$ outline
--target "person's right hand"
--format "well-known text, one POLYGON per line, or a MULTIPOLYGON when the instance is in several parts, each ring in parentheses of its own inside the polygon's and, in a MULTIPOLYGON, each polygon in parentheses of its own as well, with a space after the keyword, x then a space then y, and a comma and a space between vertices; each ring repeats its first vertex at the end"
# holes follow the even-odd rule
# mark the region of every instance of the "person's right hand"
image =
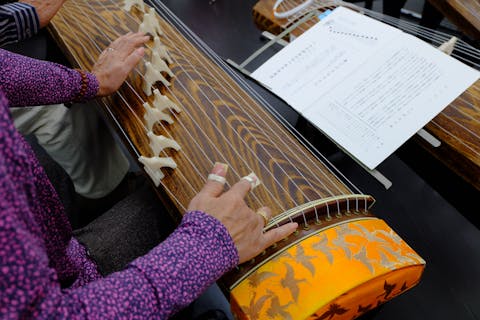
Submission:
POLYGON ((143 44, 149 40, 150 37, 141 32, 131 33, 131 32, 120 37, 111 43, 100 55, 97 61, 92 68, 92 72, 97 78, 99 85, 97 96, 106 96, 116 91, 122 84, 130 72, 138 63, 144 54, 144 49, 143 44))
MULTIPOLYGON (((298 223, 289 223, 264 233, 263 229, 265 221, 261 214, 255 212, 246 205, 244 198, 251 188, 251 183, 244 179, 242 179, 230 188, 228 191, 224 192, 224 184, 214 180, 208 180, 203 188, 191 201, 187 211, 202 211, 218 219, 226 227, 234 242, 238 252, 240 263, 247 261, 260 253, 268 247, 286 237, 295 231, 298 226, 298 223)), ((212 171, 212 174, 222 177, 226 176, 226 166, 217 162, 212 171)), ((271 216, 270 208, 264 207, 259 209, 263 211, 268 220, 271 216)))

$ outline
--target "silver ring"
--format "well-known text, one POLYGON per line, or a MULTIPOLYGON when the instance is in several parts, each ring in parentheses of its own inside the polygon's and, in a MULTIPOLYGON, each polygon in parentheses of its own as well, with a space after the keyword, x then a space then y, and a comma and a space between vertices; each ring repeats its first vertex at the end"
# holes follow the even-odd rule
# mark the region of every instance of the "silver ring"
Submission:
POLYGON ((106 52, 110 52, 115 51, 115 49, 110 47, 109 46, 106 50, 108 51, 106 52))
POLYGON ((209 180, 218 182, 225 185, 226 181, 225 177, 220 176, 215 174, 209 174, 207 178, 209 180))

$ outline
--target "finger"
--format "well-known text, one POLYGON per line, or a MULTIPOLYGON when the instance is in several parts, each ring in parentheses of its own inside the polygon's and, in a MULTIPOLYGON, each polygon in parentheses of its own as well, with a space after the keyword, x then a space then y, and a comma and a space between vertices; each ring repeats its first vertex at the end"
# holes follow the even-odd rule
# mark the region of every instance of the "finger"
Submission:
POLYGON ((106 49, 102 51, 98 57, 97 61, 98 60, 103 59, 107 54, 107 50, 106 49))
POLYGON ((149 36, 144 34, 144 33, 139 32, 133 34, 129 37, 127 38, 126 42, 127 46, 129 46, 133 49, 138 47, 146 43, 150 39, 149 36))
POLYGON ((266 248, 281 240, 285 238, 294 232, 298 227, 298 223, 294 222, 293 222, 286 224, 268 231, 263 234, 264 247, 266 248))
POLYGON ((258 186, 259 184, 260 186, 260 181, 258 177, 254 174, 256 173, 251 172, 250 174, 241 178, 241 179, 246 180, 251 184, 251 186, 250 190, 252 190, 258 186))
POLYGON ((258 185, 259 180, 257 176, 252 172, 247 176, 241 178, 240 181, 233 185, 229 192, 237 193, 242 196, 243 199, 251 189, 258 185))
POLYGON ((130 58, 132 54, 140 54, 141 57, 143 57, 145 51, 144 50, 145 48, 143 47, 135 46, 129 47, 131 46, 122 48, 122 50, 119 50, 120 56, 119 54, 119 59, 120 61, 129 59, 130 58))
POLYGON ((201 191, 201 192, 214 197, 217 197, 223 192, 225 183, 225 177, 228 170, 228 165, 220 162, 216 162, 212 170, 207 179, 207 181, 201 191))
POLYGON ((271 212, 270 208, 266 207, 261 207, 263 208, 258 209, 256 213, 261 218, 261 222, 264 228, 267 225, 270 220, 272 216, 272 212, 271 212))
POLYGON ((125 68, 126 68, 129 73, 138 63, 144 55, 145 51, 146 50, 142 47, 141 47, 139 48, 138 48, 129 55, 124 61, 125 68))
POLYGON ((143 33, 139 32, 135 33, 130 32, 121 36, 111 43, 109 47, 124 53, 128 55, 138 47, 142 45, 148 41, 150 38, 143 33))
POLYGON ((114 48, 115 49, 119 47, 119 46, 124 40, 126 36, 127 35, 123 35, 119 37, 113 41, 112 41, 108 47, 114 48))

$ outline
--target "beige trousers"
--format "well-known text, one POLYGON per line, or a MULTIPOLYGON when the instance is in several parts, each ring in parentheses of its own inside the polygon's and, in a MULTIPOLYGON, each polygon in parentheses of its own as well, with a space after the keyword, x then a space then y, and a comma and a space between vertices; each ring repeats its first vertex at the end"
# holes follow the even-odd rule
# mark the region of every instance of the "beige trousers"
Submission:
POLYGON ((34 134, 39 144, 67 173, 70 177, 77 193, 85 197, 94 199, 103 197, 112 191, 121 181, 129 169, 129 161, 118 146, 109 129, 104 122, 96 108, 95 102, 87 104, 74 104, 70 109, 62 104, 30 107, 10 108, 16 129, 24 135, 34 134))

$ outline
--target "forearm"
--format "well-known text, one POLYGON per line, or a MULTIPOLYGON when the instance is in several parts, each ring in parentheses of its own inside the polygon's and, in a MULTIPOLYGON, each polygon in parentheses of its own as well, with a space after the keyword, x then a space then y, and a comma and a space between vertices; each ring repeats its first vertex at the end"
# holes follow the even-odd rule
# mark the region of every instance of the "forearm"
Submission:
MULTIPOLYGON (((90 318, 116 319, 121 318, 155 318, 166 319, 177 311, 191 302, 223 274, 238 263, 237 251, 226 229, 218 220, 199 212, 194 212, 186 215, 181 224, 172 235, 146 255, 135 260, 124 270, 91 282, 79 288, 61 289, 55 271, 49 266, 40 241, 23 228, 20 219, 4 219, 6 225, 0 228, 0 242, 4 241, 3 246, 7 250, 0 260, 15 257, 15 264, 19 267, 11 267, 9 274, 0 274, 0 280, 4 285, 5 290, 0 293, 0 301, 4 301, 4 308, 0 308, 0 318, 17 318, 21 316, 38 319, 65 318, 65 319, 90 318)), ((3 208, 2 214, 14 218, 13 211, 3 208)))
POLYGON ((216 219, 201 212, 191 212, 184 217, 180 226, 173 234, 148 254, 133 261, 130 265, 139 269, 155 289, 159 306, 160 318, 167 318, 196 299, 203 291, 217 280, 225 273, 238 264, 238 254, 234 244, 226 228, 216 219))
POLYGON ((10 43, 18 42, 26 39, 38 33, 40 26, 39 18, 34 7, 26 3, 13 3, 2 5, 0 7, 0 47, 10 43))
POLYGON ((94 97, 98 90, 98 80, 91 74, 86 72, 86 82, 87 84, 85 92, 81 95, 82 81, 82 75, 77 71, 58 64, 34 59, 11 53, 7 51, 0 49, 0 87, 4 92, 9 101, 10 107, 21 106, 31 106, 43 104, 51 104, 90 99, 94 97))
POLYGON ((238 263, 238 255, 232 240, 225 227, 215 218, 200 212, 193 212, 187 214, 178 228, 164 241, 145 255, 135 260, 124 270, 113 274, 105 278, 93 282, 68 294, 69 301, 81 301, 88 311, 86 315, 95 318, 99 316, 106 318, 136 317, 141 318, 153 318, 166 319, 184 307, 188 305, 224 274, 238 263))

